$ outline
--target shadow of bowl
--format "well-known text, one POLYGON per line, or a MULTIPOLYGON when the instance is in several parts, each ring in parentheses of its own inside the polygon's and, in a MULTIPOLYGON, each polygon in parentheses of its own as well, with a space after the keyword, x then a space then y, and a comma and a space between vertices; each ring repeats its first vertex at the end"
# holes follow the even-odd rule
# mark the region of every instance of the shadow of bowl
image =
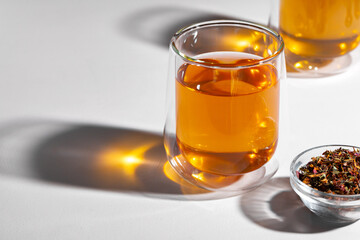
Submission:
POLYGON ((246 195, 242 196, 240 206, 242 212, 253 222, 265 228, 282 232, 303 233, 315 233, 329 231, 349 224, 342 224, 330 223, 319 217, 306 208, 291 187, 289 181, 289 177, 273 178, 261 187, 251 192, 246 195))

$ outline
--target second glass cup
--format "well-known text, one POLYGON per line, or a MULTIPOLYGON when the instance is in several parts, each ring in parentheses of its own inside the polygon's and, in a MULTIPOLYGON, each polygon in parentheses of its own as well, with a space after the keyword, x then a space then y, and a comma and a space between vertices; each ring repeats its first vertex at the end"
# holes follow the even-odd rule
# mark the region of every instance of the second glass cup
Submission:
POLYGON ((285 66, 283 53, 284 45, 282 39, 279 34, 265 27, 252 23, 237 21, 223 20, 199 23, 180 30, 173 37, 170 44, 170 54, 168 92, 168 113, 164 133, 165 147, 170 164, 182 177, 196 185, 211 190, 236 191, 241 192, 249 190, 263 183, 277 171, 277 161, 273 158, 278 142, 280 81, 285 77, 285 66))
POLYGON ((272 6, 270 26, 279 31, 283 38, 286 46, 286 58, 288 70, 290 74, 302 73, 303 76, 318 77, 340 73, 344 71, 358 60, 359 56, 359 51, 358 46, 360 42, 360 0, 304 0, 300 1, 288 0, 272 0, 272 6))

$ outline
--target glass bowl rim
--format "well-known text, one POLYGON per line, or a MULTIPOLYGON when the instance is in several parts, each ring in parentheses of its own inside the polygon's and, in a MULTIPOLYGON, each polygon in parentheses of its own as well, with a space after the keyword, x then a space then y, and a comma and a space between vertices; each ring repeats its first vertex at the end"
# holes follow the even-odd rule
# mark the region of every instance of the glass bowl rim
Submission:
POLYGON ((198 65, 210 68, 225 68, 236 69, 247 68, 262 65, 278 57, 284 50, 284 42, 280 34, 274 30, 263 25, 248 21, 236 20, 213 20, 211 21, 206 21, 193 24, 182 28, 175 33, 172 38, 170 42, 171 49, 178 55, 187 62, 194 63, 198 65), (239 26, 243 28, 252 28, 263 32, 268 35, 272 35, 279 42, 279 46, 276 51, 267 57, 256 60, 248 64, 241 65, 227 64, 221 64, 221 66, 212 65, 213 63, 193 58, 185 54, 179 50, 176 46, 175 41, 183 34, 199 28, 207 27, 212 26, 216 26, 218 25, 229 25, 227 26, 235 25, 239 26))
POLYGON ((360 206, 360 194, 346 195, 327 193, 312 188, 304 183, 297 177, 296 172, 299 169, 295 169, 295 166, 299 159, 305 154, 317 149, 324 148, 333 148, 337 147, 352 148, 360 150, 360 147, 352 145, 336 144, 329 144, 327 145, 322 145, 313 147, 301 152, 295 157, 291 163, 290 168, 290 179, 293 180, 300 189, 301 192, 308 195, 312 195, 310 197, 320 198, 324 198, 329 201, 335 201, 334 197, 335 199, 336 197, 336 201, 345 201, 349 203, 349 205, 355 205, 359 204, 360 206))

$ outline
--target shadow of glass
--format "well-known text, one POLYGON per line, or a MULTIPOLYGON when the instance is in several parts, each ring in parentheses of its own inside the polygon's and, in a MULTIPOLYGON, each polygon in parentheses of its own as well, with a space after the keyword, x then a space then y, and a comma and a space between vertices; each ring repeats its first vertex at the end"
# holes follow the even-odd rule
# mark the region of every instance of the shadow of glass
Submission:
POLYGON ((211 192, 197 187, 183 180, 169 165, 163 145, 163 138, 160 134, 130 129, 45 121, 30 121, 14 123, 0 128, 0 174, 4 174, 38 180, 50 183, 58 183, 73 186, 120 192, 136 193, 151 197, 182 200, 205 200, 229 197, 229 194, 211 192))
POLYGON ((253 222, 265 228, 282 232, 303 233, 315 233, 329 231, 349 224, 340 224, 328 222, 316 215, 306 208, 300 199, 292 189, 290 185, 288 176, 282 178, 276 178, 272 179, 261 187, 251 192, 246 195, 242 196, 240 207, 243 213, 253 222))
POLYGON ((189 8, 185 8, 165 6, 160 6, 156 7, 148 8, 129 14, 120 24, 120 31, 136 39, 152 43, 162 47, 168 48, 171 37, 180 29, 195 23, 206 21, 214 20, 235 19, 228 16, 222 15, 189 8))

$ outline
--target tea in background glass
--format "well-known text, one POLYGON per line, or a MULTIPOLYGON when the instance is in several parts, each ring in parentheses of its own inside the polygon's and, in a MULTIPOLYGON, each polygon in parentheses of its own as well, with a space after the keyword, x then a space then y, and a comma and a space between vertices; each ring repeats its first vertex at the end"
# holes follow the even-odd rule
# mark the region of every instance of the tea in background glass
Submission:
POLYGON ((170 97, 171 104, 164 133, 165 137, 165 146, 170 164, 183 177, 201 187, 219 190, 240 191, 258 186, 271 176, 276 170, 273 157, 278 141, 280 81, 284 76, 283 43, 281 37, 275 32, 259 25, 237 21, 215 21, 202 23, 183 29, 173 37, 170 47, 171 59, 169 80, 171 85, 176 85, 168 92, 175 95, 170 97))
MULTIPOLYGON (((278 5, 279 12, 278 23, 272 22, 273 27, 277 25, 280 33, 284 39, 286 50, 286 58, 288 67, 296 71, 302 71, 311 72, 315 74, 335 74, 343 71, 348 67, 356 60, 358 53, 353 51, 358 47, 360 40, 360 0, 303 0, 299 1, 291 0, 279 0, 278 5)), ((275 8, 273 14, 277 14, 275 8)))

